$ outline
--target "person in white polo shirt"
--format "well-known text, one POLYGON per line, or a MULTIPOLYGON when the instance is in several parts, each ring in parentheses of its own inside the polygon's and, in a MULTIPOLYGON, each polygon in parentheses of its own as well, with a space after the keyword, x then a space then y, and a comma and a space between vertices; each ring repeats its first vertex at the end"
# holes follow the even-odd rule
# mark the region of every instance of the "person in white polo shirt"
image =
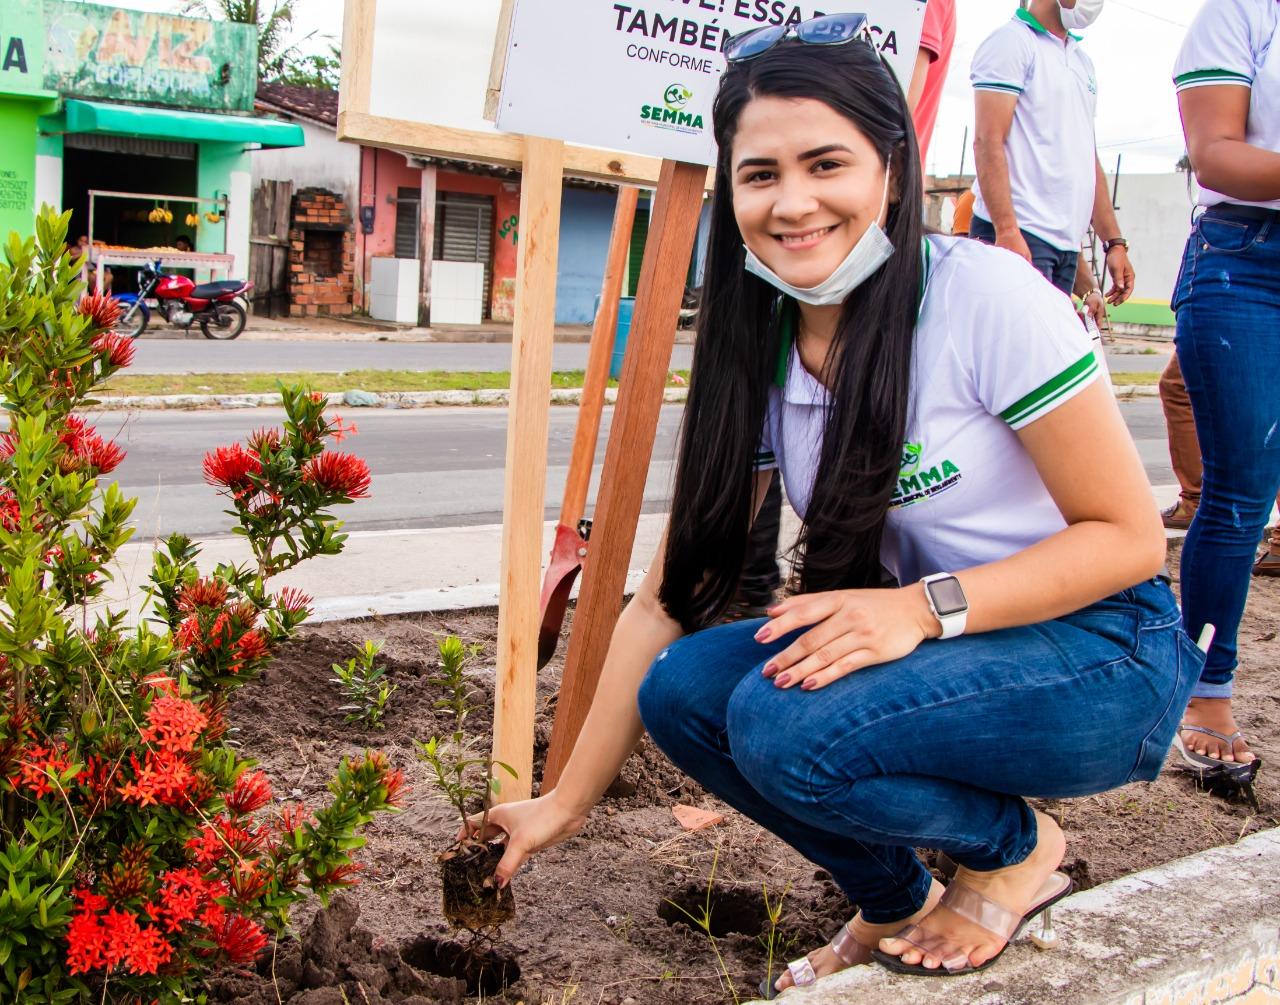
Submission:
POLYGON ((1103 244, 1107 269, 1113 284, 1105 299, 1113 305, 1123 303, 1134 291, 1134 275, 1097 156, 1094 125, 1097 91, 1095 68, 1071 29, 1090 25, 1101 12, 1102 0, 1033 0, 983 42, 972 60, 971 79, 975 94, 975 205, 970 237, 1009 249, 1031 262, 1053 284, 1067 294, 1077 293, 1095 318, 1102 319, 1106 305, 1079 253, 1091 221, 1103 244))
POLYGON ((829 944, 792 963, 769 991, 871 960, 921 976, 969 972, 999 957, 1015 931, 1069 893, 1063 831, 1022 796, 1081 796, 1157 775, 1203 661, 1185 633, 1162 567, 1166 541, 1140 459, 1073 306, 1017 255, 961 238, 924 235, 921 163, 908 105, 892 71, 860 33, 866 18, 851 13, 748 33, 730 40, 712 121, 718 150, 702 308, 666 538, 615 630, 586 721, 557 784, 537 798, 493 808, 486 839, 506 833, 500 885, 532 854, 577 833, 644 733, 702 786, 827 870, 860 912, 829 944), (799 591, 757 620, 715 625, 738 585, 752 520, 776 468, 803 523, 798 560, 799 591), (920 846, 941 849, 961 866, 944 893, 914 852, 920 846))
POLYGON ((1186 764, 1197 771, 1249 784, 1260 765, 1238 727, 1231 707, 1237 663, 1237 633, 1245 605, 1256 548, 1280 485, 1280 4, 1273 0, 1207 0, 1191 27, 1176 63, 1175 80, 1190 160, 1200 186, 1199 213, 1188 240, 1173 303, 1177 315, 1176 352, 1191 404, 1203 465, 1201 500, 1190 526, 1181 559, 1182 599, 1187 625, 1193 633, 1210 624, 1217 631, 1179 739, 1186 764))

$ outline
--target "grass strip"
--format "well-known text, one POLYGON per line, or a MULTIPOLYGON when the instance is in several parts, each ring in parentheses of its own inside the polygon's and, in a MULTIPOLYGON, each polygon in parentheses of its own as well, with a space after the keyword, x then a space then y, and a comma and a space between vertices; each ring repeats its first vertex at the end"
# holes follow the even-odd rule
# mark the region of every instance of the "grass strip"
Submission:
MULTIPOLYGON (((409 370, 357 370, 344 373, 318 372, 219 374, 185 374, 163 375, 128 374, 116 375, 102 390, 101 397, 165 395, 223 395, 273 393, 281 380, 291 383, 304 383, 318 390, 337 393, 355 389, 376 393, 398 391, 468 391, 509 388, 510 372, 413 371, 409 370)), ((1159 373, 1113 373, 1112 380, 1117 385, 1155 385, 1159 378, 1159 373)), ((583 383, 583 370, 556 371, 552 376, 552 388, 581 388, 583 383)), ((668 386, 679 386, 680 379, 687 382, 689 371, 683 370, 669 374, 668 386)), ((617 386, 617 381, 610 381, 610 386, 617 386)))
MULTIPOLYGON (((510 386, 510 372, 483 372, 388 370, 357 370, 343 373, 323 372, 256 373, 230 374, 220 373, 159 375, 121 374, 112 378, 102 389, 102 397, 119 396, 212 394, 250 394, 276 392, 280 382, 303 383, 320 391, 335 392, 357 389, 375 393, 397 391, 430 391, 506 389, 510 386)), ((552 388, 579 388, 583 386, 584 371, 555 371, 552 376, 552 388)), ((687 381, 688 370, 672 372, 687 381)), ((669 377, 669 385, 679 384, 669 377)), ((617 381, 610 381, 610 386, 617 386, 617 381)))

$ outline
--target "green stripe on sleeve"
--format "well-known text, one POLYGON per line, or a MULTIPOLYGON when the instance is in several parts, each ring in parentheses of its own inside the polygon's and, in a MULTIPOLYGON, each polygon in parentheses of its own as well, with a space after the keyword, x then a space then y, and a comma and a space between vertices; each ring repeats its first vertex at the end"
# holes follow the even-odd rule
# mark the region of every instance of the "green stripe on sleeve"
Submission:
POLYGON ((1194 87, 1217 85, 1230 85, 1251 87, 1253 82, 1252 78, 1246 74, 1222 68, 1213 68, 1194 71, 1176 76, 1174 80, 1177 89, 1182 90, 1194 87))
POLYGON ((973 89, 978 90, 986 90, 1019 95, 1023 94, 1023 88, 1013 84, 998 82, 990 82, 980 81, 973 84, 973 89))
POLYGON ((1085 356, 1000 413, 1000 418, 1014 428, 1024 424, 1068 392, 1086 382, 1098 372, 1098 360, 1091 349, 1085 356))

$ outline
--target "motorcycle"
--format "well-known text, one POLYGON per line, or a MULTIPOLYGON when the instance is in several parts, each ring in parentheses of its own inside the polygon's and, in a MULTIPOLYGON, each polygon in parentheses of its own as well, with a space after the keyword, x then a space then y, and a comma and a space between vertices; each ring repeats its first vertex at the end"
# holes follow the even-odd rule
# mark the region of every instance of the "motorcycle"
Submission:
POLYGON ((701 299, 701 287, 685 287, 678 316, 677 325, 678 330, 689 330, 695 328, 701 299))
POLYGON ((197 322, 206 338, 222 340, 236 339, 248 323, 244 303, 254 283, 243 280, 222 280, 197 285, 190 277, 163 272, 159 260, 147 263, 139 272, 139 290, 137 294, 121 293, 114 297, 126 307, 114 329, 134 339, 145 331, 151 319, 150 297, 155 299, 155 308, 168 323, 187 330, 197 322))

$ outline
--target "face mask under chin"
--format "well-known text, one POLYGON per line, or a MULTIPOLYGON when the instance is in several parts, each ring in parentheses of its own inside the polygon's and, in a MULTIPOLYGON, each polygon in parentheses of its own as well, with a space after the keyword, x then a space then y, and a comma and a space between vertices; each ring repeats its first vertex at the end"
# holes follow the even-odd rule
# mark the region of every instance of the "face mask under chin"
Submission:
POLYGON ((796 300, 814 306, 827 306, 842 303, 850 293, 888 262, 894 251, 894 246, 878 222, 888 204, 890 173, 886 170, 884 191, 880 211, 863 235, 829 277, 815 287, 801 288, 787 282, 761 261, 750 248, 746 248, 745 269, 796 300))

